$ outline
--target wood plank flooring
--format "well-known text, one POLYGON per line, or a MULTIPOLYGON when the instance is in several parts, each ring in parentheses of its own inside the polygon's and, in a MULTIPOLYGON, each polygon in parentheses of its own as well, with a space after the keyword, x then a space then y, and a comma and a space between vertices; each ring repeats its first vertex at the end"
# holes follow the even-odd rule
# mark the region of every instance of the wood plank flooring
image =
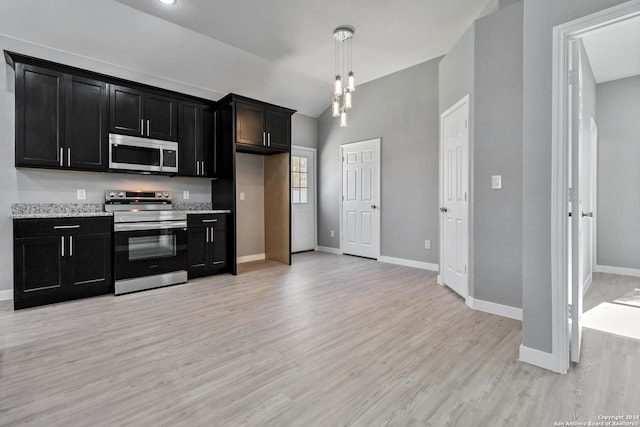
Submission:
POLYGON ((241 265, 239 275, 204 278, 182 285, 116 297, 108 296, 14 312, 9 302, 0 302, 0 425, 69 426, 475 426, 554 426, 554 421, 597 420, 597 415, 640 414, 640 342, 588 330, 584 332, 583 362, 564 377, 517 361, 521 335, 521 322, 472 310, 453 292, 435 283, 435 273, 358 258, 310 252, 295 255, 292 267, 267 261, 241 265))

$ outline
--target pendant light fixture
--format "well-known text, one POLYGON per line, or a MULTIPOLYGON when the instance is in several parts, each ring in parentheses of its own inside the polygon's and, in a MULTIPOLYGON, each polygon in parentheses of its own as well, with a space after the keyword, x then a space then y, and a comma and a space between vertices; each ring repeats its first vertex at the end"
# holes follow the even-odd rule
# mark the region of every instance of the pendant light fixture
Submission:
POLYGON ((355 29, 349 26, 342 26, 335 29, 333 34, 335 42, 335 77, 332 104, 332 117, 339 117, 341 127, 347 127, 347 110, 352 109, 353 95, 355 88, 355 79, 352 67, 352 41, 355 29))

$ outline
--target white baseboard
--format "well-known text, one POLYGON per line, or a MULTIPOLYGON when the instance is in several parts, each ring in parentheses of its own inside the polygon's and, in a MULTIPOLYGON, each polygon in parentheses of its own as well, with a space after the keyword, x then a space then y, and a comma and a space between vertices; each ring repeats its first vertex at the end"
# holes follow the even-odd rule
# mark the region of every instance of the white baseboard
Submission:
POLYGON ((591 274, 583 286, 583 296, 586 295, 587 292, 591 286, 593 282, 593 274, 591 274))
POLYGON ((4 291, 0 291, 0 301, 8 300, 12 300, 13 298, 13 290, 6 290, 4 291))
POLYGON ((600 265, 596 265, 595 270, 597 272, 613 274, 623 275, 627 276, 640 277, 640 269, 626 268, 622 267, 608 266, 600 265))
POLYGON ((266 255, 263 253, 261 254, 257 254, 238 257, 237 258, 237 263, 243 263, 262 260, 266 259, 266 255))
POLYGON ((519 360, 536 366, 556 372, 553 354, 545 352, 535 349, 531 348, 521 345, 520 350, 519 360))
POLYGON ((321 252, 329 253, 331 254, 342 255, 342 251, 338 248, 327 247, 323 246, 316 246, 315 250, 321 252))
POLYGON ((399 265, 421 269, 439 272, 439 265, 430 263, 411 260, 399 258, 384 256, 380 256, 378 259, 379 262, 394 264, 399 265))
POLYGON ((513 319, 522 321, 522 309, 520 308, 509 306, 499 304, 483 300, 475 299, 469 296, 466 299, 466 304, 471 308, 475 310, 481 311, 513 319))

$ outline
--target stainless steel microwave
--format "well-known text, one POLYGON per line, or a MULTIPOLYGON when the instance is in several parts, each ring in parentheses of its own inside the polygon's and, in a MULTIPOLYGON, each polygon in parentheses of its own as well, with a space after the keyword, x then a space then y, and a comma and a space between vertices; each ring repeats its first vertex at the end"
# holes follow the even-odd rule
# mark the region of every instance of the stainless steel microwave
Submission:
POLYGON ((176 142, 150 139, 117 134, 109 134, 109 168, 117 170, 150 172, 161 173, 178 173, 178 143, 176 142))

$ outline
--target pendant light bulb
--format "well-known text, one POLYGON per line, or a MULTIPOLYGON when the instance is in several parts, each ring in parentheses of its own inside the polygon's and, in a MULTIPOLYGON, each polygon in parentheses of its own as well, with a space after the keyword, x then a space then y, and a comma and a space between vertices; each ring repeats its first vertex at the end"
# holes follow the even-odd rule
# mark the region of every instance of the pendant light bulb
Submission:
POLYGON ((348 87, 345 91, 344 100, 344 108, 347 109, 351 109, 352 107, 352 94, 350 89, 348 87))
POLYGON ((355 90, 355 79, 353 71, 350 71, 348 77, 348 83, 347 88, 352 92, 356 91, 355 90))
POLYGON ((341 96, 343 91, 343 87, 340 75, 336 75, 334 87, 334 95, 337 97, 341 96))
POLYGON ((340 116, 340 127, 347 127, 347 114, 345 109, 342 109, 340 116))
POLYGON ((340 104, 338 96, 333 98, 332 107, 332 117, 339 117, 340 115, 340 104))

